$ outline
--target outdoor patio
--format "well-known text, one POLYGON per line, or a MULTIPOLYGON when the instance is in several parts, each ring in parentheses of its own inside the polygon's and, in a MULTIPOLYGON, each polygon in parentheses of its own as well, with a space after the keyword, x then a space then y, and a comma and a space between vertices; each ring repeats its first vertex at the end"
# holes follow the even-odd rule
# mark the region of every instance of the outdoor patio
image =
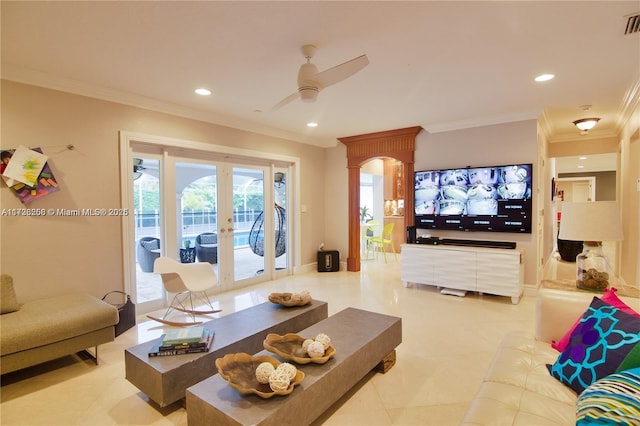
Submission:
MULTIPOLYGON (((234 278, 238 280, 249 278, 261 273, 264 267, 264 258, 253 253, 249 246, 234 248, 235 263, 234 278)), ((151 272, 147 273, 142 271, 136 262, 137 294, 137 303, 141 303, 161 298, 162 296, 162 282, 160 276, 151 272)), ((276 268, 286 268, 286 255, 276 258, 276 268)), ((218 273, 218 264, 213 264, 212 266, 215 272, 218 273)))

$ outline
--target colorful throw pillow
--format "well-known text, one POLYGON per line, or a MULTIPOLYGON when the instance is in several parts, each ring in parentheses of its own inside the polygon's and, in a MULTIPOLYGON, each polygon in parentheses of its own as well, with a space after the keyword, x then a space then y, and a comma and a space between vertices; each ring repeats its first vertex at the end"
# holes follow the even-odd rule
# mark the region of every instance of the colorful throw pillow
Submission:
POLYGON ((18 303, 13 284, 13 280, 10 275, 2 274, 0 277, 0 314, 11 313, 19 310, 22 305, 18 303))
POLYGON ((594 297, 588 309, 583 316, 570 338, 569 344, 559 356, 554 364, 548 367, 551 375, 574 390, 578 394, 594 382, 614 372, 627 355, 640 340, 640 319, 626 313, 619 309, 609 305, 594 297))
POLYGON ((622 372, 611 374, 589 386, 579 397, 576 406, 576 426, 596 425, 640 425, 640 367, 622 372))
POLYGON ((626 370, 632 369, 633 368, 640 367, 640 342, 633 347, 633 348, 627 355, 619 366, 616 370, 616 372, 620 372, 626 370))
MULTIPOLYGON (((629 314, 640 318, 640 314, 628 306, 616 296, 617 289, 613 286, 612 288, 606 289, 600 299, 604 302, 619 309, 629 314)), ((555 349, 561 352, 565 349, 569 342, 569 338, 579 323, 582 316, 580 316, 573 325, 558 342, 552 340, 551 346, 555 349)))

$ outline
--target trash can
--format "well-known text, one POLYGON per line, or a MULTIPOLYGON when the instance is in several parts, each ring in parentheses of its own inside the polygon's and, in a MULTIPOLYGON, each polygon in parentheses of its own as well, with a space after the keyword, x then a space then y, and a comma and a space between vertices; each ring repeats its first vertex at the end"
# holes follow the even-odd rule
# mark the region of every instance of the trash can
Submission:
POLYGON ((318 251, 317 256, 318 272, 334 272, 339 270, 339 252, 336 250, 326 250, 322 251, 318 251))

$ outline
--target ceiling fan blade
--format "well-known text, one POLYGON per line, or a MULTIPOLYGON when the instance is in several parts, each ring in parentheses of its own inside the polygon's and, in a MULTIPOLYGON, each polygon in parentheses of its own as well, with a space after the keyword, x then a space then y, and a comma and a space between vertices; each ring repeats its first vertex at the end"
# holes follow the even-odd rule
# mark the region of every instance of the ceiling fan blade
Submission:
POLYGON ((351 76, 361 70, 370 63, 366 55, 362 55, 358 57, 346 62, 323 71, 315 75, 313 78, 320 86, 324 88, 337 83, 351 76))
POLYGON ((296 91, 276 104, 271 109, 272 112, 277 110, 289 103, 299 98, 299 93, 296 91))

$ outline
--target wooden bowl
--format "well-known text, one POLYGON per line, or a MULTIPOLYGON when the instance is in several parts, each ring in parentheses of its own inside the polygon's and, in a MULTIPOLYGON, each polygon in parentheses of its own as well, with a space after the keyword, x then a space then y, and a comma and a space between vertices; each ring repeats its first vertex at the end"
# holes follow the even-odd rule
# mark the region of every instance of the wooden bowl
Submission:
POLYGON ((335 348, 332 346, 325 350, 324 356, 311 358, 303 348, 302 344, 307 339, 293 333, 288 333, 283 336, 273 333, 269 333, 263 343, 263 347, 267 350, 287 360, 293 361, 299 364, 306 364, 311 363, 324 364, 335 355, 335 348))
POLYGON ((294 293, 287 292, 283 293, 271 293, 268 297, 269 301, 273 303, 279 304, 286 307, 301 306, 309 304, 312 300, 310 295, 308 292, 298 293, 294 293))
POLYGON ((235 389, 244 395, 249 394, 255 394, 263 398, 268 399, 275 395, 289 395, 293 390, 295 385, 300 384, 304 378, 304 373, 299 370, 287 389, 283 391, 273 391, 268 384, 263 384, 258 382, 255 375, 256 368, 263 362, 270 362, 276 369, 281 363, 273 357, 264 355, 260 356, 252 356, 246 353, 236 353, 234 354, 228 354, 221 358, 215 359, 215 364, 220 375, 224 379, 235 389))

